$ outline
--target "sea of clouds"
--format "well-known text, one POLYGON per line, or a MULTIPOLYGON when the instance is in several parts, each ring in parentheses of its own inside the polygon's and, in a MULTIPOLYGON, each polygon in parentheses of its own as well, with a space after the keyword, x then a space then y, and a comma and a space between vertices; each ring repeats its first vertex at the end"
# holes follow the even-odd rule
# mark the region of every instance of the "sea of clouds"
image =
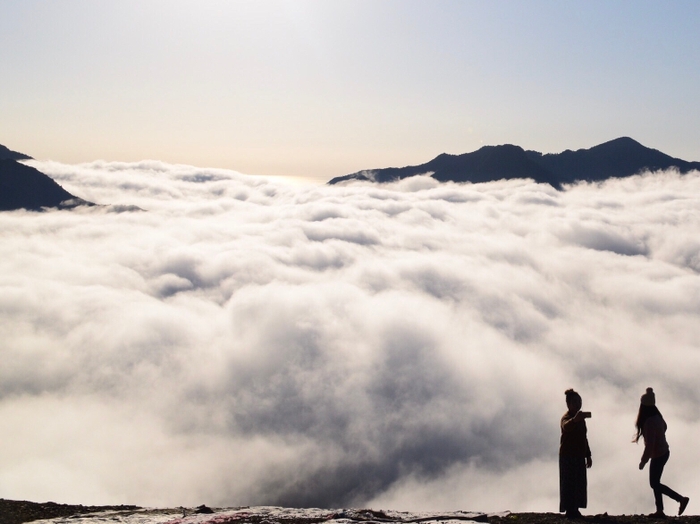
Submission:
POLYGON ((188 505, 261 505, 388 508, 397 510, 554 511, 558 509, 557 452, 565 388, 576 388, 593 416, 588 425, 594 464, 589 473, 589 512, 648 512, 654 509, 646 472, 637 471, 643 446, 631 443, 640 394, 651 385, 667 422, 671 456, 663 480, 700 504, 700 220, 700 173, 661 172, 557 190, 522 180, 477 184, 440 184, 426 176, 387 185, 318 186, 159 162, 66 164, 31 161, 76 196, 107 206, 66 211, 0 212, 0 498, 91 504, 188 505))

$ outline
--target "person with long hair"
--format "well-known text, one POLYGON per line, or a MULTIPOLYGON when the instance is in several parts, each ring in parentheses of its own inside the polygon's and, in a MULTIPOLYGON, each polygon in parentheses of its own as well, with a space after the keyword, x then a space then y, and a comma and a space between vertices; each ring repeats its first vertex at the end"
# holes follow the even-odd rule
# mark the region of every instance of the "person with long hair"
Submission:
POLYGON ((670 449, 665 436, 667 425, 655 403, 655 393, 650 386, 641 397, 639 410, 636 422, 636 434, 634 442, 638 442, 643 437, 645 447, 639 466, 639 470, 643 470, 647 462, 651 460, 649 470, 649 482, 655 497, 656 512, 649 516, 654 517, 665 517, 663 501, 663 494, 679 502, 678 516, 682 515, 689 502, 689 497, 684 497, 660 482, 664 467, 670 456, 670 449))
POLYGON ((561 435, 559 454, 560 493, 560 512, 566 512, 566 518, 581 518, 580 508, 587 508, 587 476, 586 469, 592 467, 592 458, 587 436, 587 430, 585 419, 591 416, 590 412, 581 412, 582 400, 581 395, 572 389, 568 389, 565 393, 566 397, 567 411, 563 416, 560 423, 561 435))

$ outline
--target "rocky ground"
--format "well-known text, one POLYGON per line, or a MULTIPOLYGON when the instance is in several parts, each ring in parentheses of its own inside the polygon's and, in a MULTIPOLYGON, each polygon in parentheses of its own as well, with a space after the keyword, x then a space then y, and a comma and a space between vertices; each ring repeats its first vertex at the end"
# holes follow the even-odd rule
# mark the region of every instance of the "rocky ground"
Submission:
MULTIPOLYGON (((0 524, 15 524, 46 519, 59 519, 63 522, 89 522, 89 515, 107 512, 109 516, 101 516, 100 521, 124 521, 121 516, 157 512, 161 523, 170 520, 177 524, 189 520, 193 522, 206 522, 205 518, 211 518, 213 522, 232 524, 317 524, 324 522, 347 520, 364 524, 423 524, 443 522, 453 524, 457 521, 480 522, 490 524, 572 524, 561 513, 507 513, 495 515, 468 513, 447 513, 443 517, 435 514, 422 518, 403 518, 396 512, 387 512, 368 510, 325 510, 322 517, 318 510, 305 516, 304 510, 293 510, 283 515, 266 512, 245 511, 242 507, 235 515, 223 514, 217 519, 218 509, 211 510, 204 505, 197 508, 177 508, 162 510, 147 510, 134 506, 91 506, 58 504, 53 502, 39 503, 0 499, 0 524)), ((671 519, 678 524, 700 524, 700 516, 668 517, 664 519, 652 518, 641 515, 587 515, 577 521, 593 524, 651 524, 671 519)))
POLYGON ((39 503, 24 501, 19 501, 0 499, 0 524, 18 524, 35 520, 63 517, 109 510, 122 510, 137 509, 137 506, 90 506, 58 504, 53 502, 39 503))

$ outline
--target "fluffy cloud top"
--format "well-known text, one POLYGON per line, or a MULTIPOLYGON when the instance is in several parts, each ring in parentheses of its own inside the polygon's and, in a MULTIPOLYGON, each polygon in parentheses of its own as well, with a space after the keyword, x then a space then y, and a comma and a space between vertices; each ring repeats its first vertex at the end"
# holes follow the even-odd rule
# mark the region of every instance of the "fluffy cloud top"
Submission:
POLYGON ((557 510, 557 451, 565 388, 576 387, 593 416, 588 425, 594 465, 589 474, 589 511, 651 512, 654 501, 645 474, 636 470, 642 447, 630 443, 639 396, 651 385, 668 423, 672 456, 663 478, 678 491, 700 500, 698 432, 700 428, 700 240, 700 174, 652 173, 598 185, 579 185, 562 192, 522 180, 475 185, 440 184, 424 176, 391 185, 303 186, 226 171, 149 162, 72 165, 32 162, 76 196, 110 206, 76 212, 0 213, 0 491, 3 497, 83 503, 134 503, 144 505, 211 505, 368 506, 398 509, 557 510))

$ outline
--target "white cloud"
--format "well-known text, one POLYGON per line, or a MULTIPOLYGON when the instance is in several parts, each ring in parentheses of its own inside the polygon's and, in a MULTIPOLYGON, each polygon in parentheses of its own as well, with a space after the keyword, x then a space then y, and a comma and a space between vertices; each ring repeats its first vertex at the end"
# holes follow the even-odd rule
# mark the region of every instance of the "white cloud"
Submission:
POLYGON ((398 509, 557 510, 558 419, 565 409, 563 390, 575 386, 594 415, 588 427, 595 465, 590 472, 590 511, 651 511, 653 494, 636 466, 641 448, 630 443, 639 395, 651 384, 668 421, 672 456, 664 478, 681 493, 700 499, 700 483, 692 473, 700 457, 693 440, 700 423, 700 395, 694 385, 700 372, 700 245, 697 241, 700 176, 658 173, 555 191, 523 180, 476 185, 440 184, 424 176, 389 185, 297 186, 228 171, 150 162, 73 165, 33 162, 75 195, 103 204, 138 205, 145 212, 110 212, 110 208, 40 213, 0 213, 0 433, 0 490, 4 497, 86 503, 336 506, 371 505, 398 509))

